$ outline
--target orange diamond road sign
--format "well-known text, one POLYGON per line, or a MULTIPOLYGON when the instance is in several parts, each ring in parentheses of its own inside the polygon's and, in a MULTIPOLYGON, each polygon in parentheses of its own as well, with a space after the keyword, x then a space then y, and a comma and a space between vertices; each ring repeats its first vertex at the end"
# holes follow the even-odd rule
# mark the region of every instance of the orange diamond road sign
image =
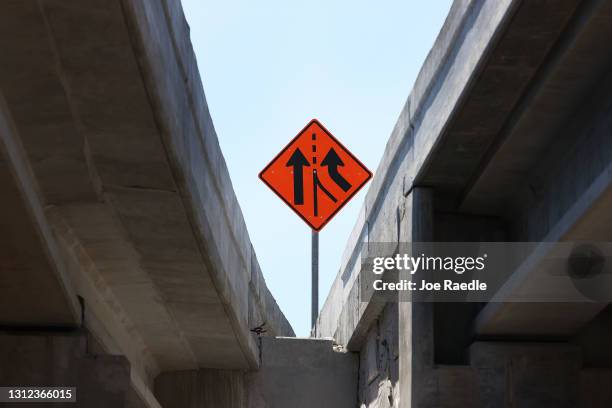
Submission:
POLYGON ((315 231, 321 230, 329 221, 365 184, 372 176, 371 172, 351 153, 317 120, 313 118, 281 151, 259 174, 260 179, 267 185, 315 231))

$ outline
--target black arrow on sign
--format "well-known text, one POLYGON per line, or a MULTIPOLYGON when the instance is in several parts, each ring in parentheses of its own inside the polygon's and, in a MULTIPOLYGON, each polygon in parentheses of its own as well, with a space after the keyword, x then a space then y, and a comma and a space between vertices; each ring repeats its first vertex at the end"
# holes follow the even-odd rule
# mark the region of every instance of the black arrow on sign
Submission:
POLYGON ((346 192, 350 189, 352 185, 338 172, 338 166, 344 166, 343 162, 333 148, 331 148, 321 163, 321 166, 328 166, 328 173, 330 177, 342 190, 346 192))
POLYGON ((294 204, 299 205, 303 204, 304 200, 303 173, 303 167, 309 167, 310 165, 308 161, 298 147, 294 152, 287 163, 286 162, 286 167, 293 167, 294 199, 294 204))

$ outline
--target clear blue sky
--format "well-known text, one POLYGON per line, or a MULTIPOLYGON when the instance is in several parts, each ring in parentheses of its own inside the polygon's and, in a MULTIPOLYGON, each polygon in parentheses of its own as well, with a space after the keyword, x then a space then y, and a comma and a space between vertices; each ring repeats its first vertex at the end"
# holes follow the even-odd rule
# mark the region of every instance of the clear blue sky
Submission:
MULTIPOLYGON (((200 0, 182 0, 209 107, 236 193, 267 284, 298 336, 308 336, 310 329, 310 228, 257 178, 259 172, 275 155, 311 118, 316 117, 371 170, 375 171, 388 138, 421 66, 441 27, 450 7, 451 0, 418 1, 414 0, 349 1, 319 0, 304 1, 200 0)), ((341 256, 364 199, 366 186, 320 233, 320 307, 324 301, 340 266, 341 256)))

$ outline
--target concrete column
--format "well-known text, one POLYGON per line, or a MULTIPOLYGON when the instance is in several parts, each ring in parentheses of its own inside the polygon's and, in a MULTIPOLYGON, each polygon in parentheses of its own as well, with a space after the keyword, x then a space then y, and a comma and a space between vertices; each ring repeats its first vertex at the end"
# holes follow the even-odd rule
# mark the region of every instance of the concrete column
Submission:
MULTIPOLYGON (((142 407, 131 393, 130 384, 130 369, 128 361, 122 356, 94 354, 91 350, 88 335, 82 332, 51 332, 37 333, 30 331, 12 331, 0 333, 0 386, 65 386, 76 387, 76 403, 52 403, 53 406, 74 408, 81 407, 93 408, 122 407, 142 407)), ((3 407, 24 408, 41 404, 21 403, 2 404, 3 407)))
MULTIPOLYGON (((433 376, 433 365, 434 361, 433 346, 433 303, 421 303, 411 302, 407 299, 400 297, 398 316, 399 320, 399 358, 400 408, 423 407, 427 406, 427 396, 435 393, 435 384, 433 376)), ((433 193, 432 189, 419 187, 412 189, 405 199, 405 215, 400 228, 400 241, 404 243, 413 242, 433 242, 433 193)))
MULTIPOLYGON (((581 383, 586 383, 581 375, 582 361, 580 349, 573 345, 562 343, 529 343, 475 342, 471 348, 471 365, 476 377, 476 406, 487 407, 492 406, 553 408, 598 407, 611 406, 596 403, 597 398, 591 400, 590 395, 584 395, 581 403, 581 383)), ((605 388, 595 391, 597 397, 605 395, 605 388)))

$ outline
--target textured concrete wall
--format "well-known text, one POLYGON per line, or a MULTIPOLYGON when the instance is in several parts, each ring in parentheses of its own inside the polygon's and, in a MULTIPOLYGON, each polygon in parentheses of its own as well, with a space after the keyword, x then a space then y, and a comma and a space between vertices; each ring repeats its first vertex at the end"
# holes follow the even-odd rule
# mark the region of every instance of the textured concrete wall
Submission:
POLYGON ((180 194, 190 203, 186 209, 189 219, 196 227, 199 243, 208 256, 206 260, 213 280, 220 293, 237 337, 248 359, 255 360, 256 347, 247 329, 264 321, 249 321, 259 313, 276 335, 293 335, 293 331, 267 289, 248 235, 240 207, 233 190, 226 163, 219 146, 218 140, 208 108, 189 34, 189 28, 179 1, 160 1, 125 0, 126 16, 131 20, 135 51, 145 57, 146 63, 141 66, 145 85, 150 92, 152 109, 161 123, 161 135, 169 156, 170 166, 182 176, 177 182, 180 194), (249 296, 256 296, 252 304, 259 307, 255 314, 249 312, 249 296))
MULTIPOLYGON (((607 408, 612 402, 612 392, 607 384, 612 377, 612 369, 585 369, 582 363, 580 349, 568 343, 476 342, 470 349, 471 360, 466 366, 451 366, 439 365, 429 368, 420 374, 418 386, 426 387, 427 392, 418 400, 404 406, 423 408, 431 407, 458 408, 510 408, 521 407, 554 408, 607 408)), ((391 402, 397 403, 397 399, 390 400, 383 387, 378 387, 379 391, 374 397, 362 402, 362 407, 396 407, 391 402)))
POLYGON ((498 400, 506 406, 553 408, 577 407, 580 396, 580 375, 581 363, 580 350, 575 347, 563 344, 475 343, 471 351, 471 365, 476 374, 476 393, 480 407, 498 400))
POLYGON ((156 379, 155 392, 157 399, 164 408, 195 408, 208 407, 231 408, 246 408, 247 392, 245 385, 245 373, 241 371, 227 370, 202 369, 197 370, 174 372, 162 374, 156 379))
POLYGON ((259 374, 263 398, 267 408, 309 408, 313 407, 328 408, 352 408, 356 406, 357 394, 358 356, 349 352, 338 352, 333 350, 333 341, 320 339, 278 338, 262 337, 261 352, 262 365, 259 374))
MULTIPOLYGON (((71 407, 103 408, 112 407, 141 408, 145 406, 130 385, 130 369, 128 361, 124 357, 96 354, 91 350, 88 335, 81 332, 65 333, 2 332, 0 336, 0 385, 5 386, 26 386, 30 385, 45 386, 72 386, 77 388, 77 403, 53 404, 54 406, 71 407)), ((3 403, 3 407, 19 407, 38 406, 41 404, 19 403, 13 404, 3 403)))
MULTIPOLYGON (((324 336, 330 336, 351 349, 360 351, 360 403, 365 407, 410 407, 413 401, 412 390, 417 388, 420 396, 436 389, 438 383, 431 370, 433 359, 432 316, 431 307, 421 307, 406 303, 399 304, 399 309, 374 303, 364 303, 359 301, 359 279, 361 251, 368 242, 387 242, 410 241, 413 237, 413 218, 412 198, 410 194, 416 176, 441 137, 444 127, 457 108, 480 64, 501 28, 501 22, 512 13, 513 2, 456 1, 439 36, 422 69, 390 138, 367 195, 365 204, 345 250, 340 270, 321 312, 317 325, 317 334, 324 336), (382 342, 388 335, 381 336, 379 322, 383 322, 383 333, 388 333, 398 346, 398 358, 385 359, 378 353, 387 352, 382 342), (394 335, 387 325, 390 319, 399 323, 399 330, 394 335), (413 374, 413 357, 417 357, 416 366, 413 374), (379 370, 388 363, 387 372, 379 370)), ((428 400, 415 400, 419 408, 431 403, 433 397, 428 400)), ((433 225, 429 225, 430 232, 429 239, 433 239, 433 225)))
POLYGON ((180 1, 96 0, 79 1, 35 0, 13 0, 0 3, 0 47, 3 62, 0 66, 0 126, 2 130, 0 175, 8 199, 2 202, 3 245, 0 251, 10 280, 0 295, 0 323, 6 326, 48 326, 77 327, 82 323, 93 332, 107 352, 127 357, 144 393, 160 372, 210 367, 236 369, 256 368, 259 364, 256 340, 249 329, 265 323, 268 334, 291 336, 294 332, 266 286, 240 210, 207 106, 180 1), (33 252, 39 240, 44 246, 33 252))
MULTIPOLYGON (((438 365, 426 374, 429 379, 430 389, 425 400, 407 406, 411 407, 478 408, 507 408, 522 407, 555 408, 607 408, 612 402, 612 392, 608 385, 612 375, 612 369, 583 369, 580 350, 575 346, 565 343, 530 343, 476 342, 471 349, 471 361, 466 366, 452 366, 438 365)), ((362 402, 362 407, 395 407, 388 398, 389 394, 384 392, 384 387, 378 387, 382 392, 374 393, 374 397, 362 402)), ((372 389, 376 389, 374 381, 372 389)))
POLYGON ((344 252, 340 270, 328 298, 324 304, 317 324, 319 335, 333 337, 342 344, 350 344, 352 336, 363 337, 370 324, 361 324, 362 317, 370 315, 365 304, 354 307, 358 303, 358 292, 355 287, 359 270, 358 265, 362 246, 368 242, 396 242, 399 238, 398 221, 405 213, 404 197, 414 185, 415 178, 443 137, 445 128, 460 105, 462 99, 469 90, 469 86, 478 74, 478 68, 494 45, 497 37, 504 29, 504 23, 514 11, 515 1, 455 1, 444 25, 418 76, 413 89, 392 132, 367 194, 363 209, 344 252))
MULTIPOLYGON (((584 368, 580 353, 567 344, 557 348, 554 343, 534 347, 515 338, 512 345, 482 343, 470 348, 477 334, 472 325, 482 305, 436 305, 400 303, 398 312, 399 386, 378 371, 381 366, 380 347, 384 337, 379 326, 392 312, 390 306, 359 302, 359 257, 370 242, 449 240, 557 240, 574 227, 609 187, 611 155, 610 120, 612 87, 610 79, 603 78, 592 89, 585 86, 589 70, 598 77, 606 59, 586 44, 598 44, 610 13, 601 8, 606 2, 583 2, 559 1, 554 11, 542 3, 510 1, 456 1, 394 129, 342 259, 340 270, 317 323, 317 334, 331 337, 360 353, 360 403, 367 407, 389 407, 396 403, 394 391, 399 388, 400 407, 561 407, 604 406, 608 398, 606 389, 595 390, 609 373, 584 368), (432 202, 425 211, 434 216, 427 234, 415 233, 415 222, 421 222, 424 209, 415 207, 414 193, 424 186, 431 189, 432 202), (578 103, 571 95, 584 97, 582 105, 576 112, 568 108, 578 103), (543 122, 555 136, 545 138, 543 122), (482 176, 490 185, 474 187, 482 176), (477 192, 474 202, 467 198, 473 189, 477 192), (498 207, 485 205, 496 198, 498 207), (487 364, 480 357, 490 352, 487 364), (556 372, 546 379, 546 369, 556 372), (452 234, 463 228, 470 233, 452 234), (521 136, 508 136, 517 129, 521 136), (481 199, 482 208, 472 206, 481 199), (495 157, 495 166, 487 161, 495 157), (573 54, 564 52, 574 47, 573 54)), ((593 216, 592 221, 601 227, 582 231, 582 239, 609 238, 610 217, 593 216)), ((564 313, 557 312, 551 326, 564 320, 564 313)))
POLYGON ((398 408, 400 390, 399 389, 399 361, 400 353, 398 341, 398 303, 391 303, 386 306, 383 312, 371 327, 367 334, 366 339, 360 353, 359 376, 359 407, 366 408, 398 408))
MULTIPOLYGON (((612 185, 612 138, 609 133, 612 128, 612 75, 606 73, 580 109, 560 124, 563 130, 559 132, 556 140, 527 178, 528 182, 522 187, 517 195, 521 197, 518 208, 512 216, 512 227, 513 239, 519 241, 550 241, 560 239, 567 235, 577 218, 583 215, 608 186, 612 185)), ((572 239, 599 239, 591 234, 591 237, 575 237, 572 239)), ((605 239, 604 233, 600 233, 601 239, 605 239)))
POLYGON ((358 355, 335 350, 332 340, 260 337, 261 365, 258 371, 249 372, 234 370, 221 370, 205 369, 164 373, 156 379, 155 388, 156 397, 164 408, 201 408, 205 407, 226 408, 356 408, 357 402, 358 355))

